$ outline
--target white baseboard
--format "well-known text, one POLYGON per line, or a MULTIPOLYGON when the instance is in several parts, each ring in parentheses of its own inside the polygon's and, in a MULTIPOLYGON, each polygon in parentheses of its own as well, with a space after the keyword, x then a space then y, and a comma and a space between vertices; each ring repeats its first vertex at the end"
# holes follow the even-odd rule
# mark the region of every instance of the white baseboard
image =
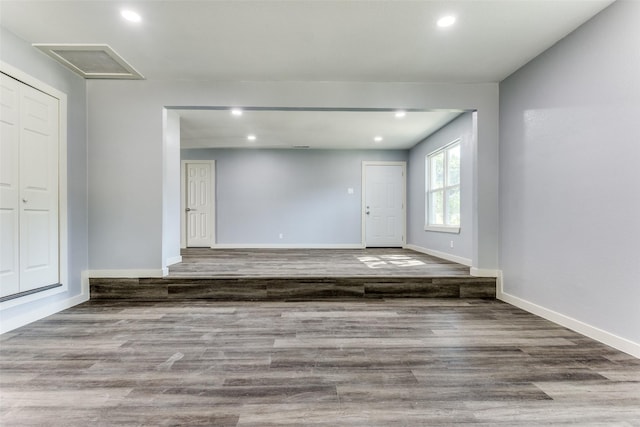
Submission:
POLYGON ((470 270, 470 275, 477 277, 498 277, 499 270, 489 269, 484 269, 472 267, 472 260, 467 258, 462 257, 431 249, 425 248, 412 244, 408 244, 403 247, 423 253, 467 266, 471 267, 470 270))
POLYGON ((216 244, 211 248, 216 249, 362 249, 363 247, 361 243, 347 244, 288 244, 284 243, 282 244, 216 244))
POLYGON ((470 259, 458 256, 435 250, 425 248, 412 244, 408 244, 403 247, 409 249, 429 255, 433 256, 457 263, 468 266, 472 266, 472 260, 470 259))
POLYGON ((16 298, 6 300, 0 303, 0 311, 8 309, 26 304, 35 302, 42 299, 48 298, 68 291, 68 285, 64 284, 63 285, 43 291, 36 292, 31 294, 16 298))
POLYGON ((497 299, 505 302, 529 312, 550 321, 579 333, 635 357, 640 359, 640 343, 636 343, 573 318, 504 292, 502 274, 500 273, 498 277, 497 290, 497 299))
POLYGON ((499 275, 499 270, 491 269, 485 269, 473 267, 471 267, 470 270, 470 275, 477 277, 488 277, 497 278, 499 275))
POLYGON ((154 278, 163 277, 164 273, 163 269, 142 269, 120 270, 112 269, 114 270, 89 270, 89 278, 154 278))
POLYGON ((89 278, 86 270, 81 273, 81 294, 64 300, 45 304, 27 312, 7 319, 3 317, 0 326, 0 335, 26 325, 82 303, 89 300, 89 278))
POLYGON ((178 256, 168 258, 166 261, 166 265, 167 267, 178 263, 182 262, 182 256, 178 255, 178 256))

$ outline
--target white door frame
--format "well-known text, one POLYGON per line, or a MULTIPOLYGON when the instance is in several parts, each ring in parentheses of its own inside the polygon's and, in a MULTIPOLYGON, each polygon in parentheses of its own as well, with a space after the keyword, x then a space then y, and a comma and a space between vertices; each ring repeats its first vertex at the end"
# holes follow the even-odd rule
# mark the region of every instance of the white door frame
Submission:
POLYGON ((211 168, 210 179, 211 198, 213 205, 211 211, 211 218, 210 229, 212 230, 211 235, 210 247, 214 248, 216 240, 216 206, 215 167, 215 160, 182 160, 180 172, 181 176, 180 216, 180 247, 183 249, 187 247, 186 228, 186 216, 185 212, 186 206, 187 182, 186 169, 187 164, 192 163, 209 163, 211 168))
POLYGON ((366 166, 401 166, 403 173, 403 182, 402 197, 404 209, 403 227, 402 234, 402 247, 406 246, 407 207, 406 192, 407 184, 406 161, 363 161, 362 166, 361 202, 361 244, 362 248, 367 248, 366 235, 366 166))
POLYGON ((59 114, 58 168, 58 239, 59 251, 58 255, 59 269, 59 280, 62 286, 29 294, 24 296, 7 300, 0 303, 0 310, 45 298, 67 291, 69 282, 68 261, 68 221, 67 202, 68 198, 67 187, 67 95, 59 90, 0 60, 0 72, 5 74, 55 98, 59 101, 59 114))

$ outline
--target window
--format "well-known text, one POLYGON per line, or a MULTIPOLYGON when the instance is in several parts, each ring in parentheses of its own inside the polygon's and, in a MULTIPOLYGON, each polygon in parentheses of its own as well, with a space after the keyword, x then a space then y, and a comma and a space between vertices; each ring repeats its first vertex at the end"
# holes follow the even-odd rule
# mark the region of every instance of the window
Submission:
POLYGON ((460 140, 458 139, 450 144, 427 155, 425 160, 426 182, 426 221, 425 230, 458 233, 460 228, 460 140))

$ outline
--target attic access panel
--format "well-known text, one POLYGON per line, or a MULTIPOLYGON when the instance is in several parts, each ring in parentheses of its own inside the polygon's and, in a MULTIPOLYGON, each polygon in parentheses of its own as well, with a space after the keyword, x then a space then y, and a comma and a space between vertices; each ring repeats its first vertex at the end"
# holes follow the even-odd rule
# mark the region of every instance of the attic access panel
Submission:
POLYGON ((144 79, 144 77, 121 57, 109 46, 105 44, 33 44, 33 46, 76 73, 87 79, 144 79))

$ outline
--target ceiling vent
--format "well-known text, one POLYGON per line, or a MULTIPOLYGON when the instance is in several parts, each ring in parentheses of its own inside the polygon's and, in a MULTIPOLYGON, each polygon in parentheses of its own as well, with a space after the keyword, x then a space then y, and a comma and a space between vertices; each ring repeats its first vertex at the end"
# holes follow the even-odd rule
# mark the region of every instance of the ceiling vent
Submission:
POLYGON ((34 47, 40 50, 73 71, 87 79, 143 79, 145 78, 123 59, 109 46, 104 44, 33 44, 34 47))

